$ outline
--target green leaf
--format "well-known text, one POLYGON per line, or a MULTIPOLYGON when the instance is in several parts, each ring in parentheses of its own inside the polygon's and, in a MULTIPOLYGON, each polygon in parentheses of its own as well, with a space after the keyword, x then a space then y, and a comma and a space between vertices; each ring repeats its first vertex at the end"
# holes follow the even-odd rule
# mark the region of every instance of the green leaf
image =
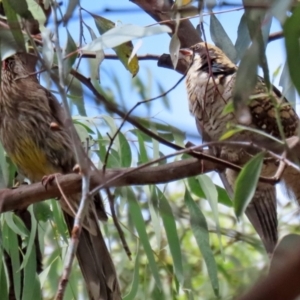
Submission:
POLYGON ((206 264, 212 287, 216 296, 220 295, 219 294, 219 284, 217 271, 217 267, 214 256, 209 244, 209 236, 207 224, 205 217, 202 212, 199 208, 195 203, 188 191, 186 188, 185 197, 185 204, 186 204, 190 214, 190 222, 193 233, 199 248, 206 264))
POLYGON ((27 264, 31 255, 32 255, 32 252, 35 252, 34 241, 35 241, 35 237, 37 233, 37 222, 34 215, 33 210, 33 205, 32 205, 28 207, 28 210, 31 216, 31 229, 27 244, 26 248, 26 252, 23 258, 21 268, 23 268, 28 265, 27 264))
POLYGON ((53 213, 50 207, 49 203, 41 202, 34 204, 34 213, 37 220, 37 221, 41 221, 46 222, 53 219, 53 213))
MULTIPOLYGON (((134 266, 133 280, 132 280, 130 292, 122 298, 124 299, 122 300, 128 300, 135 299, 136 296, 138 291, 139 283, 139 278, 140 278, 139 274, 140 256, 139 250, 138 249, 137 253, 134 266)), ((136 248, 139 249, 139 247, 136 248)))
POLYGON ((33 299, 38 300, 42 299, 42 295, 41 290, 40 283, 36 274, 36 253, 35 248, 34 246, 31 252, 26 265, 24 269, 24 286, 22 296, 22 300, 31 300, 33 299))
POLYGON ((69 20, 72 16, 74 12, 74 11, 79 4, 79 0, 71 0, 67 2, 69 3, 68 4, 65 15, 63 17, 64 26, 66 26, 69 20))
POLYGON ((156 190, 158 198, 159 207, 158 207, 160 214, 161 218, 162 218, 168 241, 168 243, 173 260, 175 275, 179 282, 183 285, 184 281, 182 258, 178 233, 174 216, 171 207, 168 202, 163 193, 157 188, 156 190))
MULTIPOLYGON (((31 13, 34 19, 35 20, 39 23, 39 27, 40 31, 44 30, 44 26, 46 22, 46 18, 45 14, 43 10, 39 4, 36 0, 26 0, 26 1, 28 5, 28 9, 31 13)), ((44 7, 46 6, 45 1, 43 1, 44 3, 44 7)), ((17 1, 19 0, 15 0, 17 1)))
POLYGON ((241 217, 248 205, 251 201, 254 195, 259 178, 261 172, 263 161, 264 156, 264 152, 261 152, 255 156, 250 160, 248 161, 240 172, 235 182, 234 197, 233 204, 234 202, 234 210, 237 218, 241 217))
POLYGON ((61 209, 57 200, 51 200, 51 206, 53 213, 53 219, 55 226, 56 224, 55 229, 57 230, 56 235, 57 236, 62 238, 67 245, 68 243, 67 228, 65 223, 61 209))
POLYGON ((150 191, 150 200, 148 203, 149 207, 149 211, 151 218, 151 224, 152 224, 156 239, 158 249, 161 249, 162 238, 161 221, 159 217, 159 214, 157 204, 157 199, 156 186, 150 185, 152 186, 148 186, 148 187, 150 191))
POLYGON ((219 219, 218 204, 218 194, 217 190, 210 177, 204 174, 205 175, 202 175, 198 176, 198 180, 201 187, 205 194, 206 198, 208 201, 210 205, 213 214, 213 218, 216 224, 218 238, 221 251, 222 252, 223 252, 221 240, 220 229, 219 219))
POLYGON ((2 177, 3 179, 1 188, 2 187, 8 187, 9 179, 9 170, 8 165, 6 161, 6 158, 5 151, 1 143, 0 144, 0 165, 2 177))
POLYGON ((66 85, 68 86, 69 90, 69 95, 68 95, 72 102, 76 107, 80 116, 87 116, 86 110, 85 107, 85 103, 83 97, 83 90, 82 85, 80 81, 69 74, 66 79, 66 85))
POLYGON ((283 1, 279 0, 273 0, 272 3, 273 1, 271 8, 271 12, 275 18, 276 17, 279 20, 281 24, 283 24, 287 17, 287 10, 292 6, 293 2, 293 0, 287 0, 283 1))
POLYGON ((12 268, 13 276, 13 282, 14 292, 17 299, 18 300, 20 299, 21 293, 21 283, 20 262, 20 257, 18 241, 17 236, 7 225, 5 222, 2 227, 3 238, 3 242, 4 248, 7 252, 11 259, 12 268))
POLYGON ((287 60, 291 79, 295 86, 300 95, 300 82, 299 71, 298 67, 300 64, 300 46, 299 42, 300 32, 300 25, 299 21, 300 17, 300 6, 298 5, 293 12, 292 16, 287 19, 283 27, 284 34, 285 38, 285 43, 287 54, 287 60))
POLYGON ((295 87, 292 82, 288 66, 288 62, 286 61, 285 63, 280 77, 279 84, 282 88, 282 94, 293 106, 295 109, 296 101, 296 91, 295 87))
POLYGON ((179 56, 179 49, 181 48, 181 44, 179 39, 177 33, 174 33, 172 37, 170 42, 169 49, 171 60, 174 68, 175 70, 178 62, 179 56))
POLYGON ((41 288, 43 288, 49 276, 49 274, 52 268, 55 267, 54 261, 55 263, 58 258, 59 258, 58 253, 57 257, 52 260, 48 265, 39 275, 40 284, 41 288))
POLYGON ((250 37, 248 28, 247 23, 247 17, 245 13, 244 13, 240 20, 239 27, 238 25, 237 39, 235 45, 236 52, 237 54, 236 58, 235 63, 239 61, 244 54, 246 50, 249 46, 251 42, 251 38, 250 37))
POLYGON ((41 32, 41 33, 43 45, 42 46, 42 54, 44 62, 49 69, 51 68, 54 60, 54 47, 52 41, 52 33, 50 29, 46 28, 41 32))
POLYGON ((28 230, 24 224, 21 219, 12 212, 8 212, 4 214, 4 218, 6 222, 6 223, 10 228, 15 233, 18 235, 27 237, 29 235, 28 230))
POLYGON ((131 149, 127 140, 125 136, 120 132, 119 131, 118 137, 119 135, 120 144, 119 153, 121 161, 121 167, 129 167, 131 166, 132 158, 131 149))
MULTIPOLYGON (((241 61, 240 65, 237 72, 235 85, 233 91, 233 101, 235 109, 238 109, 239 115, 239 119, 242 119, 243 116, 242 113, 245 108, 246 104, 254 89, 256 85, 257 81, 257 67, 259 63, 259 46, 257 42, 253 41, 252 45, 247 50, 241 61)), ((247 109, 248 116, 247 114, 245 118, 250 118, 250 114, 247 109)))
POLYGON ((167 26, 163 25, 159 26, 144 27, 131 24, 126 24, 111 29, 104 33, 104 34, 82 48, 82 51, 97 51, 102 50, 108 48, 113 48, 131 40, 144 37, 165 33, 170 33, 171 29, 167 26))
POLYGON ((32 19, 33 17, 30 11, 28 10, 28 6, 26 0, 9 0, 9 2, 8 2, 11 7, 17 14, 26 19, 32 19))
POLYGON ((144 222, 142 214, 141 209, 131 188, 127 188, 128 196, 129 200, 130 198, 129 205, 129 210, 131 217, 132 220, 138 233, 141 243, 142 244, 148 259, 149 265, 156 283, 157 287, 161 290, 162 288, 157 265, 155 261, 151 246, 150 247, 149 238, 146 231, 145 222, 144 222))
POLYGON ((64 79, 69 74, 72 67, 76 60, 77 56, 77 46, 75 42, 70 34, 68 30, 67 31, 67 43, 64 52, 64 56, 68 56, 69 57, 63 60, 64 69, 63 67, 64 73, 64 79))
POLYGON ((83 124, 82 124, 78 122, 74 123, 74 126, 81 142, 84 144, 86 144, 86 141, 89 140, 89 136, 90 137, 88 132, 83 124))
MULTIPOLYGON (((138 73, 139 68, 138 59, 136 55, 132 56, 134 48, 132 42, 128 41, 116 47, 112 47, 115 52, 122 63, 125 67, 126 69, 130 71, 133 77, 138 73)), ((100 34, 103 35, 111 29, 115 29, 117 25, 113 22, 105 18, 98 16, 94 14, 90 13, 90 14, 94 19, 97 28, 100 34)))
POLYGON ((227 33, 218 19, 214 14, 211 14, 210 19, 210 29, 211 37, 216 46, 223 50, 223 51, 232 62, 236 62, 236 57, 237 55, 236 50, 232 42, 227 33))
MULTIPOLYGON (((193 193, 198 197, 203 199, 207 199, 206 198, 205 194, 200 185, 198 180, 198 176, 196 177, 191 177, 187 178, 188 185, 192 193, 193 193)), ((227 193, 225 189, 217 185, 215 185, 216 188, 218 192, 218 202, 229 207, 232 207, 232 202, 227 193)))
POLYGON ((6 17, 11 30, 11 32, 14 37, 15 41, 17 44, 19 49, 21 49, 25 51, 25 42, 23 34, 21 30, 21 29, 18 18, 16 13, 18 13, 18 8, 21 8, 24 4, 24 6, 28 6, 27 5, 26 1, 22 0, 20 0, 18 5, 16 5, 15 0, 12 1, 4 0, 2 1, 6 17))
POLYGON ((261 10, 255 9, 250 8, 250 5, 261 4, 261 0, 243 0, 243 4, 245 5, 245 12, 249 33, 251 37, 253 43, 255 42, 258 47, 258 51, 257 56, 259 59, 259 64, 263 70, 265 83, 268 88, 270 87, 269 73, 267 61, 265 51, 268 41, 272 20, 267 14, 265 10, 261 10))
POLYGON ((145 143, 143 137, 143 136, 139 130, 137 130, 136 135, 137 133, 139 148, 139 159, 138 164, 142 164, 148 162, 148 157, 147 152, 145 147, 145 143))
POLYGON ((18 51, 23 49, 21 48, 20 50, 20 48, 11 32, 11 30, 3 29, 5 28, 0 28, 0 47, 1 59, 4 60, 9 57, 15 54, 18 51))
POLYGON ((1 244, 0 242, 1 247, 0 245, 0 285, 1 297, 3 297, 3 299, 9 299, 8 296, 8 279, 6 275, 4 262, 4 258, 3 249, 1 244))

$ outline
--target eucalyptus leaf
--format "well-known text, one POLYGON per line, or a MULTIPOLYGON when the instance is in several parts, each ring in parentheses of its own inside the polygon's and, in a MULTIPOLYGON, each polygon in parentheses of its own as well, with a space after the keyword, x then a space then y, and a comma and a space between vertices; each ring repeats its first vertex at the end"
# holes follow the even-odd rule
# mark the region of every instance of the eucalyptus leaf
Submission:
POLYGON ((113 48, 131 40, 144 37, 165 33, 170 33, 171 29, 167 26, 164 25, 160 26, 144 27, 130 24, 126 24, 111 29, 104 33, 104 34, 82 48, 82 51, 97 51, 102 50, 108 48, 113 48))
POLYGON ((63 20, 65 27, 66 25, 72 16, 77 6, 79 6, 80 3, 79 0, 69 0, 68 3, 68 4, 65 15, 63 16, 63 20))
POLYGON ((210 19, 210 31, 212 39, 216 46, 223 50, 223 51, 232 62, 235 62, 236 60, 237 55, 236 50, 232 42, 227 33, 218 19, 214 14, 211 14, 210 19))
POLYGON ((235 84, 233 91, 233 103, 236 110, 238 110, 238 116, 241 120, 241 110, 246 108, 246 104, 254 89, 257 82, 257 67, 259 63, 259 46, 257 42, 253 40, 253 42, 249 49, 245 53, 242 59, 239 67, 237 72, 235 84))
POLYGON ((234 206, 234 210, 237 218, 240 218, 246 209, 248 205, 251 201, 255 193, 262 167, 264 155, 264 152, 260 152, 250 160, 248 161, 240 172, 237 178, 235 183, 234 194, 234 201, 233 199, 234 206))
POLYGON ((52 35, 51 31, 47 28, 45 28, 45 29, 41 31, 42 41, 43 41, 42 52, 44 62, 49 69, 51 68, 53 63, 54 57, 54 47, 52 43, 51 36, 52 35))
POLYGON ((190 214, 190 220, 191 228, 199 248, 206 264, 212 287, 216 296, 220 295, 219 294, 219 285, 217 269, 215 258, 209 243, 209 236, 207 224, 205 217, 202 212, 199 208, 195 203, 188 191, 187 188, 184 196, 185 202, 190 214))
MULTIPOLYGON (((12 1, 4 0, 2 1, 6 17, 7 17, 7 21, 11 29, 11 32, 17 44, 19 49, 21 49, 25 51, 25 42, 23 34, 21 30, 21 28, 17 15, 16 11, 14 7, 15 1, 12 1)), ((20 2, 20 7, 21 7, 24 1, 26 5, 26 1, 22 0, 20 2)))
POLYGON ((175 32, 172 37, 170 42, 169 49, 170 54, 172 62, 174 68, 175 70, 178 62, 179 56, 179 51, 181 44, 177 34, 175 32))
POLYGON ((286 61, 282 70, 282 72, 279 80, 279 84, 282 88, 282 95, 287 98, 287 99, 294 107, 295 109, 296 103, 296 90, 291 79, 288 64, 288 62, 286 61))
POLYGON ((146 231, 145 222, 144 222, 141 209, 131 188, 127 188, 128 194, 129 199, 130 197, 129 206, 129 211, 134 224, 137 231, 142 245, 143 245, 146 255, 148 259, 150 268, 151 270, 157 286, 160 290, 162 289, 162 285, 160 279, 157 265, 155 261, 151 246, 149 242, 149 239, 146 231))
POLYGON ((300 82, 299 71, 298 67, 300 64, 300 46, 299 42, 300 32, 300 25, 299 21, 300 17, 300 6, 298 5, 294 10, 292 15, 287 19, 283 27, 285 39, 285 43, 287 54, 287 60, 291 79, 300 95, 300 82))
POLYGON ((235 63, 237 63, 243 56, 246 50, 249 46, 251 42, 251 38, 250 37, 248 28, 247 23, 247 17, 245 13, 244 13, 240 20, 239 27, 238 25, 237 39, 235 43, 236 54, 236 58, 235 63))
POLYGON ((166 233, 171 254, 173 259, 173 263, 176 277, 179 282, 183 285, 184 281, 182 258, 178 233, 174 216, 171 207, 163 193, 157 188, 156 190, 158 198, 160 215, 163 221, 164 226, 166 233))
POLYGON ((140 255, 139 250, 138 251, 135 260, 133 277, 131 285, 131 288, 129 293, 123 297, 123 300, 128 300, 135 299, 136 296, 138 291, 139 283, 140 276, 139 275, 140 255))

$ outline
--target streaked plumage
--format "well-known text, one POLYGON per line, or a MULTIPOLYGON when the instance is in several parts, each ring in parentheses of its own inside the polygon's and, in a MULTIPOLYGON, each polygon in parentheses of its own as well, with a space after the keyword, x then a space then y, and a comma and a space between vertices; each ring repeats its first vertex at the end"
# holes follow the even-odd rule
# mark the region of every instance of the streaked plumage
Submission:
MULTIPOLYGON (((29 54, 17 54, 3 62, 1 77, 0 116, 0 139, 6 151, 21 172, 33 182, 41 181, 43 176, 55 173, 70 173, 76 163, 72 147, 71 139, 64 123, 65 121, 64 112, 57 100, 51 93, 39 84, 36 75, 28 75, 35 70, 35 65, 31 63, 29 54), (53 122, 57 125, 55 129, 50 126, 53 122)), ((120 292, 115 269, 98 224, 98 215, 106 216, 98 194, 90 205, 81 235, 77 253, 77 257, 84 277, 89 295, 91 299, 121 299, 120 292), (102 210, 98 214, 96 207, 102 210)), ((64 201, 60 200, 66 221, 70 234, 73 226, 74 216, 64 201)), ((74 207, 76 211, 81 195, 79 194, 67 198, 74 207)))
MULTIPOLYGON (((191 65, 186 78, 186 86, 188 95, 190 112, 195 116, 198 129, 201 133, 205 141, 217 141, 228 130, 228 126, 239 124, 235 113, 224 114, 223 111, 227 103, 231 100, 237 72, 237 66, 218 48, 210 44, 200 43, 188 49, 181 49, 181 56, 191 65), (210 70, 213 76, 209 76, 210 70), (207 48, 209 55, 208 59, 207 48)), ((276 137, 281 139, 276 119, 274 102, 280 107, 279 113, 286 139, 297 134, 299 120, 297 115, 291 106, 274 86, 271 96, 269 95, 263 79, 258 76, 257 83, 252 95, 257 97, 248 103, 251 118, 248 127, 261 130, 276 137)), ((259 182, 254 198, 246 210, 246 214, 261 238, 267 251, 271 254, 277 242, 278 236, 277 232, 276 191, 273 185, 259 182)), ((222 158, 241 165, 245 164, 256 152, 252 149, 244 149, 237 146, 226 146, 214 150, 222 158)), ((300 186, 297 182, 300 178, 296 171, 291 168, 286 168, 283 175, 283 180, 299 202, 300 199, 300 186)), ((249 131, 242 131, 231 136, 230 140, 254 142, 262 142, 267 138, 249 131)), ((220 175, 228 190, 232 190, 237 174, 234 170, 227 169, 220 175)), ((274 175, 278 164, 273 160, 264 161, 262 175, 270 177, 274 175)), ((264 141, 271 146, 272 142, 264 141)))

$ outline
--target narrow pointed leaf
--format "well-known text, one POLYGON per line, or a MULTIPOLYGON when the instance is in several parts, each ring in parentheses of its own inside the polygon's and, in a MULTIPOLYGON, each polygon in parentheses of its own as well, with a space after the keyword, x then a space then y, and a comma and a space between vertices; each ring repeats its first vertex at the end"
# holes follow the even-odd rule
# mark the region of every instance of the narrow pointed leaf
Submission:
POLYGON ((140 278, 139 273, 140 257, 139 250, 138 250, 135 261, 134 269, 133 278, 130 291, 128 294, 123 297, 123 300, 130 300, 135 299, 136 296, 138 291, 139 285, 139 280, 140 278))
MULTIPOLYGON (((136 55, 132 55, 133 49, 134 49, 133 45, 131 41, 128 41, 116 47, 112 47, 115 52, 126 69, 130 71, 133 77, 136 75, 139 69, 138 59, 136 55)), ((109 30, 115 28, 116 24, 109 20, 105 18, 98 16, 94 14, 90 13, 91 15, 94 19, 96 26, 98 30, 102 35, 109 30)))
POLYGON ((206 220, 202 212, 196 204, 186 188, 184 199, 190 214, 190 222, 193 234, 204 259, 210 279, 212 287, 216 296, 220 295, 219 294, 219 284, 217 271, 217 267, 213 252, 210 247, 209 240, 209 234, 206 220))
POLYGON ((264 156, 264 152, 261 152, 255 156, 249 161, 248 161, 240 172, 236 180, 235 184, 234 201, 233 199, 234 206, 234 210, 237 218, 241 217, 249 203, 250 203, 254 195, 259 178, 261 172, 263 161, 264 156))
POLYGON ((145 222, 144 222, 141 210, 133 192, 131 188, 127 188, 129 201, 129 211, 134 224, 140 238, 141 244, 143 245, 146 255, 148 259, 150 268, 151 270, 157 286, 160 290, 162 289, 162 285, 160 279, 157 265, 155 261, 151 246, 150 247, 149 238, 146 231, 145 222))
POLYGON ((159 211, 163 222, 167 237, 170 250, 173 260, 174 267, 176 278, 183 286, 184 280, 181 249, 175 219, 171 207, 163 193, 157 188, 156 188, 159 204, 159 211))
POLYGON ((299 70, 298 66, 300 65, 300 46, 299 42, 300 32, 300 21, 299 23, 300 15, 300 5, 298 5, 293 12, 292 16, 288 17, 286 21, 283 28, 284 29, 285 43, 287 54, 287 60, 291 79, 300 95, 300 83, 299 70))
POLYGON ((235 62, 237 54, 236 55, 236 50, 232 42, 227 33, 218 19, 214 14, 211 14, 210 19, 210 31, 212 39, 216 46, 223 50, 225 54, 229 57, 232 62, 235 62))
POLYGON ((122 44, 129 41, 139 38, 160 34, 165 33, 170 33, 171 29, 167 26, 161 25, 163 26, 144 27, 136 25, 130 24, 126 24, 113 28, 106 32, 100 37, 96 39, 82 48, 83 51, 96 51, 108 48, 113 48, 122 44))

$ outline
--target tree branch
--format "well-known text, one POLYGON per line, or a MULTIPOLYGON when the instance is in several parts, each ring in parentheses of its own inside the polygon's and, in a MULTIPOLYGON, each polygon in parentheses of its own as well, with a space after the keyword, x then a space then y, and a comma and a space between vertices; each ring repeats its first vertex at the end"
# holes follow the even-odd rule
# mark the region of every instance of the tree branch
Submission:
MULTIPOLYGON (((165 183, 172 181, 179 180, 188 177, 194 176, 214 170, 215 164, 207 161, 201 167, 199 160, 193 158, 187 159, 153 167, 147 167, 143 169, 139 169, 123 176, 109 183, 106 187, 113 187, 135 185, 141 185, 165 183)), ((0 213, 25 208, 30 204, 42 201, 51 198, 60 197, 60 192, 58 186, 54 180, 52 183, 47 186, 47 191, 41 183, 21 186, 15 189, 0 189, 0 213)), ((66 175, 58 176, 58 183, 61 187, 66 195, 81 192, 81 175, 75 174, 70 174, 66 175)), ((122 172, 130 170, 132 168, 128 168, 124 169, 107 169, 104 177, 100 175, 98 170, 91 173, 91 181, 90 188, 94 188, 104 183, 122 172)))
MULTIPOLYGON (((147 13, 155 20, 158 22, 164 21, 164 25, 169 26, 172 30, 171 37, 175 31, 176 26, 176 22, 171 20, 173 19, 172 14, 170 1, 166 0, 161 1, 153 0, 129 0, 137 5, 147 13)), ((202 40, 198 33, 195 29, 190 20, 184 19, 186 20, 181 20, 177 30, 177 34, 181 44, 181 47, 189 47, 197 43, 202 41, 202 40)), ((185 65, 183 61, 179 61, 177 65, 176 69, 179 73, 184 74, 186 70, 187 66, 185 65)), ((171 62, 171 69, 173 69, 173 66, 171 62)))

